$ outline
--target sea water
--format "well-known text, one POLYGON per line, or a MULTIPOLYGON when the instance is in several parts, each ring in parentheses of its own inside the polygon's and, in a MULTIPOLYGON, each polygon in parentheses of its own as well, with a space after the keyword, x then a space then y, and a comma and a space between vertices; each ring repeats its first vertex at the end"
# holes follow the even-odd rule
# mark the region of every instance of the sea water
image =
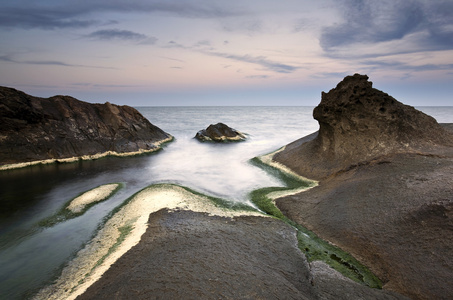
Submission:
MULTIPOLYGON (((93 161, 85 161, 63 164, 42 165, 0 172, 0 299, 18 299, 30 297, 38 289, 59 275, 61 269, 90 239, 112 210, 141 189, 155 183, 175 183, 189 187, 197 191, 233 202, 242 202, 252 205, 247 196, 252 190, 264 187, 284 185, 278 179, 249 163, 250 158, 271 152, 299 138, 318 130, 318 123, 312 117, 313 107, 137 107, 139 111, 152 123, 175 137, 174 141, 165 146, 163 150, 155 154, 124 158, 105 158, 93 161), (66 203, 81 193, 101 185, 120 181, 126 186, 107 201, 97 204, 81 216, 49 227, 42 227, 37 223, 57 212, 66 203), (202 143, 193 138, 197 132, 218 121, 247 134, 246 142, 220 144, 202 143)), ((440 122, 453 122, 453 107, 423 107, 419 109, 435 117, 440 122)))

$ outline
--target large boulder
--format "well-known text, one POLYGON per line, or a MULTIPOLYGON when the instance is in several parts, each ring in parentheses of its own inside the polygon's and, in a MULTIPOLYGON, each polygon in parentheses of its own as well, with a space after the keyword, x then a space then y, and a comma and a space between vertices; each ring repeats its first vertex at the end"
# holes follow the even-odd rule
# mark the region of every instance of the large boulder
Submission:
POLYGON ((216 124, 212 124, 207 127, 207 129, 200 130, 196 135, 195 138, 203 142, 205 141, 216 142, 243 141, 247 137, 242 133, 222 123, 218 123, 216 124))
POLYGON ((356 164, 366 162, 374 158, 392 153, 403 152, 411 152, 440 151, 439 146, 453 146, 453 137, 445 131, 443 127, 438 124, 435 119, 421 112, 410 106, 403 104, 387 94, 372 87, 372 82, 368 81, 368 76, 356 74, 345 78, 335 88, 326 93, 322 92, 322 98, 320 104, 313 110, 313 116, 319 123, 319 132, 311 137, 311 141, 297 141, 275 156, 275 160, 294 167, 296 171, 314 179, 319 179, 356 164))
POLYGON ((40 98, 31 96, 11 88, 0 87, 0 165, 51 159, 56 159, 85 156, 112 151, 118 153, 130 153, 140 151, 151 151, 157 148, 160 142, 171 139, 171 136, 152 124, 135 109, 128 106, 120 106, 109 103, 101 104, 93 104, 81 101, 69 96, 56 96, 49 98, 40 98))

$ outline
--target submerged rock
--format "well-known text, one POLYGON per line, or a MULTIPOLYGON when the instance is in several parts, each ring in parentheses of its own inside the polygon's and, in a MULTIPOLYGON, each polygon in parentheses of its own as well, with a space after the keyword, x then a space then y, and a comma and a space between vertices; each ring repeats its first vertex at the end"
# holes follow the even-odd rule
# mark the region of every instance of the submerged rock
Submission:
POLYGON ((101 104, 93 104, 81 101, 69 96, 56 96, 48 98, 40 98, 31 96, 11 88, 0 87, 0 165, 54 159, 58 159, 91 155, 107 152, 126 153, 141 151, 151 151, 158 148, 159 143, 171 139, 171 136, 152 124, 135 109, 128 106, 120 106, 109 103, 101 104))
POLYGON ((200 141, 226 142, 229 141, 242 141, 246 139, 246 136, 242 133, 222 123, 218 123, 214 125, 212 124, 207 127, 207 129, 200 130, 195 137, 200 141))

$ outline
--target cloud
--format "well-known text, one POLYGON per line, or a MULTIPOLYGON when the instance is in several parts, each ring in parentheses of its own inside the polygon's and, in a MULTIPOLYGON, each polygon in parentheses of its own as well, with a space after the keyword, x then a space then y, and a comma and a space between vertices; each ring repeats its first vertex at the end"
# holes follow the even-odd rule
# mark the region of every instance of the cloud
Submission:
POLYGON ((267 75, 250 75, 252 76, 247 76, 244 78, 251 79, 266 79, 271 77, 267 75))
POLYGON ((349 75, 353 75, 346 72, 324 72, 322 73, 316 73, 310 76, 313 78, 320 79, 343 78, 349 75))
POLYGON ((11 62, 15 63, 15 62, 11 56, 12 55, 4 55, 0 56, 0 61, 11 62))
POLYGON ((194 46, 195 47, 208 47, 212 48, 212 46, 211 41, 207 40, 200 40, 202 41, 198 41, 194 46))
POLYGON ((378 69, 385 68, 396 69, 402 71, 420 72, 427 71, 452 70, 453 64, 433 64, 411 65, 406 63, 395 61, 386 61, 368 60, 361 63, 364 65, 371 66, 378 69))
POLYGON ((123 13, 165 13, 190 18, 221 18, 233 15, 240 15, 243 13, 238 9, 234 9, 232 5, 219 7, 210 1, 197 0, 188 2, 184 1, 132 1, 120 0, 116 1, 104 0, 80 1, 73 0, 65 1, 41 1, 27 0, 23 1, 5 0, 0 5, 0 27, 25 28, 25 29, 36 28, 48 30, 52 30, 62 28, 84 28, 100 23, 97 18, 93 17, 95 14, 116 12, 123 13))
POLYGON ((237 61, 249 63, 258 65, 265 68, 265 69, 280 73, 291 73, 299 69, 299 67, 293 66, 286 64, 277 62, 270 60, 263 56, 239 55, 223 53, 215 52, 203 52, 209 55, 221 57, 237 61))
POLYGON ((186 63, 186 61, 179 59, 169 57, 163 56, 157 56, 160 58, 168 60, 175 61, 183 63, 186 63))
MULTIPOLYGON (((453 1, 401 0, 363 1, 356 0, 342 0, 339 9, 344 22, 323 28, 320 37, 320 45, 327 55, 335 56, 338 50, 395 41, 403 41, 412 37, 411 43, 403 50, 398 48, 398 52, 411 52, 453 49, 453 20, 451 16, 453 12, 453 1), (413 36, 417 37, 416 41, 413 36)), ((373 55, 379 55, 378 51, 373 55)))
POLYGON ((89 68, 106 69, 115 69, 117 68, 109 67, 96 66, 88 65, 75 64, 67 63, 62 61, 50 60, 18 60, 14 59, 11 55, 2 55, 4 56, 0 56, 0 61, 3 61, 18 64, 40 65, 54 66, 71 67, 89 68))
POLYGON ((85 82, 80 82, 76 83, 72 83, 69 85, 73 86, 78 87, 85 87, 104 88, 136 88, 149 87, 146 85, 138 85, 118 84, 96 84, 85 82))
POLYGON ((91 33, 85 36, 87 38, 97 40, 103 40, 107 41, 114 40, 135 41, 141 44, 154 44, 157 42, 157 38, 153 37, 148 37, 147 35, 134 32, 128 30, 110 29, 103 30, 99 30, 91 33))
MULTIPOLYGON (((300 67, 273 61, 264 56, 240 55, 226 53, 220 52, 216 52, 212 46, 210 48, 211 42, 207 40, 203 40, 196 43, 192 46, 186 46, 175 41, 171 41, 167 43, 168 44, 162 47, 167 48, 178 48, 182 49, 189 50, 207 55, 212 56, 220 57, 228 59, 257 65, 271 71, 281 73, 291 73, 299 69, 300 67)), ((230 67, 228 64, 225 68, 230 67)))
POLYGON ((29 29, 34 28, 49 30, 60 28, 85 28, 99 23, 99 21, 92 19, 85 19, 80 17, 80 11, 72 11, 69 7, 66 9, 62 9, 46 7, 40 7, 33 4, 28 5, 18 1, 18 6, 2 7, 0 6, 0 27, 13 27, 29 29))

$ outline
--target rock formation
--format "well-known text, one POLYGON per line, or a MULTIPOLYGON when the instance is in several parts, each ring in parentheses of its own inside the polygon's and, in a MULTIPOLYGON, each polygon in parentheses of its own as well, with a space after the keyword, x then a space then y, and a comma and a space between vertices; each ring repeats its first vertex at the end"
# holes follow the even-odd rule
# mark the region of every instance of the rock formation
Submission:
POLYGON ((320 124, 319 132, 293 142, 272 158, 304 176, 320 180, 319 185, 305 192, 277 199, 276 203, 285 215, 350 253, 374 272, 382 280, 384 289, 395 291, 414 299, 452 299, 451 282, 453 275, 453 242, 451 238, 453 230, 453 138, 448 125, 441 126, 432 118, 408 106, 402 104, 383 92, 373 89, 368 77, 356 74, 347 77, 328 93, 323 93, 320 105, 316 107, 313 114, 320 124))
POLYGON ((314 179, 319 179, 332 173, 356 164, 368 161, 379 156, 397 152, 417 152, 430 151, 440 145, 444 146, 453 145, 453 137, 445 132, 435 119, 419 111, 412 107, 401 103, 384 92, 373 88, 366 75, 355 74, 344 78, 336 87, 327 93, 323 92, 321 102, 313 111, 313 117, 319 122, 320 128, 317 135, 312 136, 313 140, 306 143, 298 141, 287 147, 286 151, 276 155, 274 159, 285 164, 297 165, 296 171, 301 172, 314 179))
POLYGON ((195 137, 200 141, 220 142, 237 141, 242 141, 246 139, 246 136, 242 133, 222 123, 218 123, 214 125, 212 124, 207 127, 207 129, 200 130, 195 137))
POLYGON ((158 148, 160 142, 171 139, 171 136, 152 124, 135 109, 128 106, 120 106, 109 103, 101 104, 92 104, 78 100, 69 96, 56 96, 49 98, 40 98, 31 96, 11 88, 0 87, 0 165, 43 160, 76 157, 108 152, 127 153, 139 151, 151 151, 158 148))

